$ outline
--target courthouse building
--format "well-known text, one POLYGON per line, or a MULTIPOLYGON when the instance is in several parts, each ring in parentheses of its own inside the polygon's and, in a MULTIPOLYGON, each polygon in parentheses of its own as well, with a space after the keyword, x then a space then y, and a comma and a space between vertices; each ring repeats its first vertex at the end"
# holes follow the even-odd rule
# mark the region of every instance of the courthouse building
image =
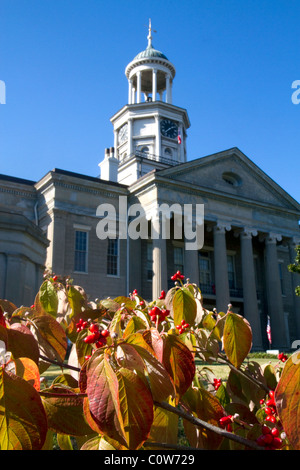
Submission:
MULTIPOLYGON (((234 311, 248 318, 253 330, 253 348, 259 350, 268 348, 266 333, 267 315, 271 321, 273 348, 288 350, 294 340, 300 339, 300 299, 295 294, 295 286, 300 283, 299 276, 289 272, 287 266, 295 260, 295 246, 300 243, 300 205, 238 148, 234 148, 188 161, 186 141, 190 124, 187 110, 173 104, 172 91, 175 75, 175 68, 165 55, 153 47, 150 26, 147 47, 128 64, 125 73, 128 83, 128 96, 123 107, 111 117, 114 146, 104 149, 99 178, 79 174, 62 169, 53 169, 38 181, 30 181, 0 174, 0 296, 17 304, 30 305, 41 282, 44 267, 50 268, 57 274, 69 276, 86 290, 91 299, 127 295, 135 288, 147 300, 155 299, 172 285, 171 276, 177 269, 200 286, 205 308, 224 311, 231 302, 234 311), (121 225, 120 201, 126 201, 129 207, 137 203, 143 208, 145 219, 158 235, 134 239, 118 229, 116 238, 99 237, 98 224, 107 217, 104 207, 114 207, 118 219, 117 230, 121 225), (204 237, 201 249, 188 250, 185 229, 179 237, 177 232, 178 214, 170 213, 167 220, 171 228, 169 237, 162 237, 163 226, 156 209, 163 204, 183 208, 185 204, 204 207, 202 226, 204 237)), ((197 221, 194 210, 190 222, 197 221)))

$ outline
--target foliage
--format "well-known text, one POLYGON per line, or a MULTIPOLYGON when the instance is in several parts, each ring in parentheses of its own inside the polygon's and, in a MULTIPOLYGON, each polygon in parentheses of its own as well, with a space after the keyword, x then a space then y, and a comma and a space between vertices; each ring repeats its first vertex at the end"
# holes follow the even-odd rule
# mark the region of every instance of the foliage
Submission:
MULTIPOLYGON (((295 262, 289 265, 288 268, 290 272, 300 274, 300 246, 299 244, 296 248, 296 253, 295 262)), ((296 295, 300 296, 300 285, 298 286, 295 288, 296 295)))
POLYGON ((0 300, 0 450, 53 450, 53 434, 60 449, 111 450, 180 449, 180 443, 185 442, 193 449, 300 449, 299 410, 299 394, 300 368, 297 353, 288 357, 282 353, 276 365, 268 363, 261 367, 251 356, 252 338, 251 324, 241 316, 232 312, 230 306, 226 312, 209 311, 203 308, 201 290, 176 272, 173 288, 149 303, 135 291, 127 296, 91 302, 81 287, 72 285, 71 280, 47 274, 32 306, 19 308, 7 300, 0 300), (226 383, 214 375, 209 365, 217 362, 229 366, 230 372, 226 383), (60 366, 61 371, 50 384, 41 377, 53 363, 60 366), (195 366, 196 361, 206 365, 200 369, 195 366))

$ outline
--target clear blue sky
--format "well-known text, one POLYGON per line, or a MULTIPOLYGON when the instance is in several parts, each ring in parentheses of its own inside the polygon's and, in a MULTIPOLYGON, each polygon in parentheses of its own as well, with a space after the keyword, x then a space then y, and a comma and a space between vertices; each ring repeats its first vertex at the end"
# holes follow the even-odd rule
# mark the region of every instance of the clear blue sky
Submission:
POLYGON ((105 147, 113 146, 113 135, 110 117, 127 102, 128 86, 124 72, 126 66, 147 44, 147 26, 149 17, 157 31, 153 36, 153 45, 164 53, 175 66, 176 74, 173 89, 173 104, 187 109, 191 122, 188 137, 188 160, 194 159, 236 146, 293 197, 300 202, 300 106, 292 103, 292 82, 300 79, 300 0, 149 0, 0 0, 0 79, 6 83, 6 105, 0 105, 0 173, 38 180, 54 167, 94 176, 99 174, 98 163, 103 159, 105 147))

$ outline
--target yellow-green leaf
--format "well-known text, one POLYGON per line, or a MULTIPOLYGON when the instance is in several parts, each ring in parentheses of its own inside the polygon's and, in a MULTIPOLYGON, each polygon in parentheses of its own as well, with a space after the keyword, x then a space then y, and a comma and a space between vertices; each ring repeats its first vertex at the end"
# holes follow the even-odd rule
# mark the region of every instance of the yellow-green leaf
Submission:
POLYGON ((231 312, 227 314, 224 328, 223 337, 224 349, 228 359, 236 368, 239 368, 250 351, 252 346, 252 331, 248 321, 240 315, 231 312))
POLYGON ((300 429, 299 425, 300 419, 300 361, 299 352, 295 352, 292 356, 289 357, 283 368, 279 382, 275 391, 275 397, 278 414, 288 439, 292 446, 296 450, 300 450, 300 429))
POLYGON ((191 325, 193 325, 196 317, 197 311, 197 305, 194 297, 188 288, 183 287, 178 289, 177 289, 174 295, 172 303, 173 308, 174 322, 175 325, 179 325, 183 319, 184 320, 191 325))
POLYGON ((23 379, 0 368, 0 450, 40 450, 43 446, 47 433, 47 420, 44 408, 37 390, 23 379))

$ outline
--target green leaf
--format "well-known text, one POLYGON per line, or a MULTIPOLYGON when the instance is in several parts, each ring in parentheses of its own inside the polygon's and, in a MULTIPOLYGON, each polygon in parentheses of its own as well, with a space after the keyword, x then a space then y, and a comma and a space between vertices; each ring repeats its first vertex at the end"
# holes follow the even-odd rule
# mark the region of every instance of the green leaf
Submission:
POLYGON ((44 408, 37 390, 25 380, 0 368, 0 450, 40 450, 43 446, 47 433, 47 420, 44 408))
POLYGON ((125 338, 130 335, 140 330, 145 330, 147 327, 145 323, 140 317, 136 316, 132 316, 127 324, 127 325, 123 334, 123 338, 125 338))
POLYGON ((250 326, 247 320, 241 316, 237 314, 231 312, 227 314, 224 329, 223 335, 224 349, 228 359, 236 368, 239 368, 250 351, 252 346, 252 331, 250 326))
POLYGON ((275 391, 275 398, 278 415, 288 439, 295 451, 296 450, 300 450, 300 429, 299 425, 300 417, 300 408, 299 404, 300 394, 300 361, 299 352, 297 351, 288 359, 283 368, 279 382, 275 391))
POLYGON ((194 297, 191 293, 189 289, 183 287, 176 290, 174 295, 172 304, 173 308, 174 322, 175 326, 180 324, 182 320, 184 320, 191 325, 193 325, 196 317, 197 311, 197 305, 194 297))
POLYGON ((45 312, 51 315, 55 318, 56 318, 58 306, 58 298, 55 286, 54 285, 51 281, 47 280, 45 281, 44 281, 39 290, 39 301, 43 308, 45 312))

